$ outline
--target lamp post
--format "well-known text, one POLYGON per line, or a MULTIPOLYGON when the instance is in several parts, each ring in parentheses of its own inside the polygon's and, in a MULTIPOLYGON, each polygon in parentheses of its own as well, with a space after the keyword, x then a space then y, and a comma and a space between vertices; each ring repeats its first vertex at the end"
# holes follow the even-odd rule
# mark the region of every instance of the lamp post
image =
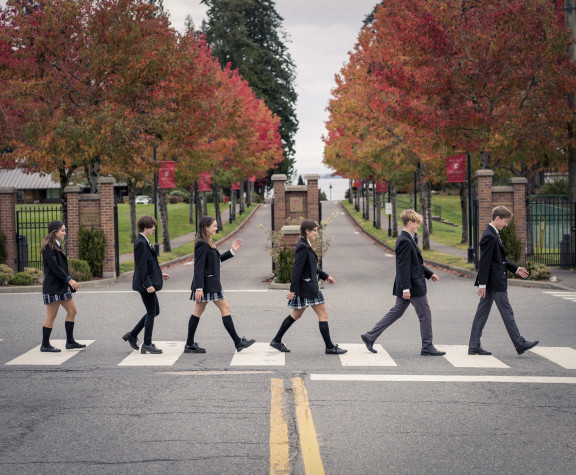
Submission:
MULTIPOLYGON (((159 173, 155 172, 154 177, 154 217, 158 223, 158 211, 157 207, 158 197, 158 174, 159 173)), ((156 226, 155 231, 155 241, 154 248, 158 256, 160 253, 159 249, 158 236, 158 226, 156 226)), ((155 164, 157 160, 157 148, 155 145, 153 148, 153 157, 155 164)))
POLYGON ((332 184, 329 185, 330 195, 330 200, 332 200, 332 184))
POLYGON ((468 228, 469 244, 467 256, 467 263, 474 263, 474 249, 472 245, 472 235, 473 237, 472 228, 473 224, 472 209, 473 211, 472 204, 471 177, 471 160, 470 153, 467 153, 467 170, 468 192, 468 228))

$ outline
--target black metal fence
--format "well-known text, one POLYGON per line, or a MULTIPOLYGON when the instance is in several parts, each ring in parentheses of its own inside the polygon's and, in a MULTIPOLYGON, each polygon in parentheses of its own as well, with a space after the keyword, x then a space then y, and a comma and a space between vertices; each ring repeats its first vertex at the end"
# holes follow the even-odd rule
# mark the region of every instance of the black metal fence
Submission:
POLYGON ((56 205, 50 206, 42 205, 37 206, 22 207, 16 210, 16 215, 18 271, 22 271, 26 267, 34 267, 39 269, 43 269, 43 261, 40 249, 42 243, 47 233, 48 224, 54 220, 62 220, 62 205, 56 205))
POLYGON ((567 197, 558 195, 538 196, 532 198, 526 212, 527 238, 527 246, 526 261, 535 264, 544 264, 550 266, 560 266, 571 267, 576 266, 576 256, 572 251, 572 245, 571 240, 575 238, 572 229, 576 220, 576 203, 569 202, 567 197))

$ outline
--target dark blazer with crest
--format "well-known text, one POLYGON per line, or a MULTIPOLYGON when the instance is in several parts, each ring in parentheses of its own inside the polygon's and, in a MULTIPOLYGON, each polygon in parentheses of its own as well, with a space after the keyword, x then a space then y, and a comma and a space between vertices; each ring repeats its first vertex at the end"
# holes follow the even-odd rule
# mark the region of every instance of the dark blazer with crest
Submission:
POLYGON ((222 292, 222 287, 220 277, 220 263, 234 256, 230 250, 222 254, 216 248, 212 248, 209 243, 202 239, 197 239, 195 244, 194 259, 194 275, 191 286, 192 293, 199 289, 203 289, 204 294, 222 292))
POLYGON ((409 289, 411 297, 418 297, 426 295, 427 291, 426 282, 434 273, 424 265, 424 262, 420 251, 414 240, 407 231, 403 230, 396 242, 395 250, 396 254, 396 276, 393 291, 393 295, 402 298, 404 289, 409 289))
POLYGON ((486 290, 492 292, 507 292, 507 276, 506 271, 509 270, 513 273, 516 273, 518 266, 507 259, 502 241, 499 238, 497 231, 490 225, 488 225, 482 236, 479 244, 480 248, 479 270, 476 278, 475 285, 486 285, 486 290))
POLYGON ((57 249, 53 250, 48 247, 47 246, 43 253, 43 266, 44 270, 43 287, 43 294, 58 295, 64 294, 70 290, 67 282, 73 278, 69 274, 67 258, 61 247, 57 249))
POLYGON ((296 296, 303 298, 308 298, 313 299, 317 297, 320 291, 318 283, 318 277, 325 281, 328 277, 328 274, 318 268, 318 259, 316 254, 305 238, 301 237, 296 246, 295 253, 295 259, 292 271, 290 292, 294 292, 296 296))
POLYGON ((134 243, 134 255, 135 267, 132 286, 133 290, 140 292, 145 292, 148 287, 153 286, 156 291, 160 291, 163 286, 162 272, 160 268, 155 250, 143 234, 139 234, 134 243))

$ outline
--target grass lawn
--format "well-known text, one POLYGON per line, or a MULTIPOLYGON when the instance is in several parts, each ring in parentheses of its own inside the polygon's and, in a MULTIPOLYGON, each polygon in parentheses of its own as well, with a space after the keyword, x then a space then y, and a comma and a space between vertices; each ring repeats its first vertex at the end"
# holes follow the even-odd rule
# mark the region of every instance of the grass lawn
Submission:
MULTIPOLYGON (((236 214, 236 220, 231 224, 226 220, 223 224, 223 230, 217 233, 214 239, 216 241, 225 237, 238 227, 250 214, 257 204, 253 204, 249 207, 245 207, 245 211, 242 215, 236 214)), ((168 253, 161 253, 158 259, 160 263, 166 262, 186 255, 193 254, 194 250, 194 241, 174 249, 168 253)), ((132 260, 120 264, 120 273, 122 273, 134 270, 134 261, 132 260)), ((212 206, 212 211, 214 211, 213 205, 208 204, 208 209, 209 214, 211 210, 210 206, 212 206)), ((194 231, 196 229, 192 229, 183 234, 194 231)), ((171 230, 171 223, 169 217, 169 225, 171 230)), ((140 206, 154 206, 152 205, 137 205, 140 206)), ((131 247, 128 252, 132 252, 132 247, 131 247)), ((186 223, 188 218, 186 214, 186 223)), ((222 204, 223 207, 228 206, 222 204)), ((168 205, 172 207, 176 205, 168 205)))
MULTIPOLYGON (((391 248, 395 248, 396 238, 388 237, 388 233, 387 218, 384 218, 382 222, 383 229, 375 229, 371 220, 363 220, 361 211, 357 212, 354 207, 354 205, 349 203, 348 200, 344 200, 343 204, 363 229, 367 232, 386 244, 391 248)), ((459 257, 431 250, 423 250, 422 252, 424 259, 433 261, 474 271, 474 264, 468 264, 466 260, 459 257)), ((461 229, 440 223, 434 222, 432 239, 438 242, 451 246, 450 242, 455 240, 460 241, 460 237, 461 229)), ((400 222, 399 229, 403 228, 400 222)))

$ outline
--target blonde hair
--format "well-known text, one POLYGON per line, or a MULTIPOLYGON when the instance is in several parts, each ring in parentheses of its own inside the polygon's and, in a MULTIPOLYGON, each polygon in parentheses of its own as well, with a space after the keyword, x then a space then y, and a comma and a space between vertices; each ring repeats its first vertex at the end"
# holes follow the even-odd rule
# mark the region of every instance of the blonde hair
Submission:
POLYGON ((402 213, 400 217, 402 221, 404 226, 405 226, 411 221, 421 223, 423 219, 421 215, 412 209, 407 209, 402 213))

